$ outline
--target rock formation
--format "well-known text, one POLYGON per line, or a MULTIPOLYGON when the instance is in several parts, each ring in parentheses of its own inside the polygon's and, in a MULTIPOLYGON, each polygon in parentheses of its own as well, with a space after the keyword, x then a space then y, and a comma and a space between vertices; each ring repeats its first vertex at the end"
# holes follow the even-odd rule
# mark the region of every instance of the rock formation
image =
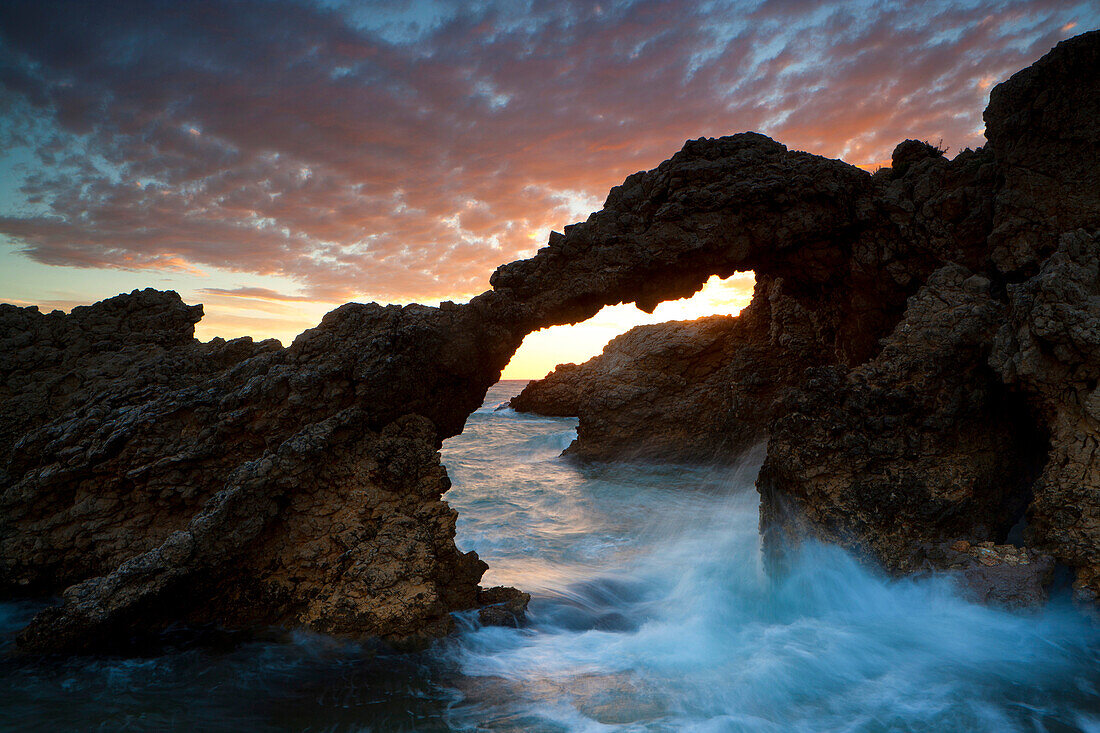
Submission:
MULTIPOLYGON (((572 454, 595 458, 626 458, 642 443, 658 450, 647 455, 656 460, 735 459, 745 448, 765 438, 782 392, 801 384, 804 368, 829 363, 852 367, 872 357, 904 311, 907 298, 940 267, 952 261, 980 271, 988 260, 985 236, 989 231, 998 172, 990 150, 965 151, 951 161, 929 144, 908 140, 897 146, 893 167, 871 176, 850 166, 856 177, 848 178, 803 153, 786 153, 832 204, 824 212, 805 202, 814 198, 798 189, 800 211, 809 211, 810 220, 791 223, 785 214, 756 210, 726 201, 706 202, 724 212, 723 218, 704 212, 696 215, 708 232, 738 231, 751 216, 778 217, 774 232, 761 231, 759 243, 745 234, 738 242, 738 266, 713 270, 723 277, 738 269, 754 269, 758 282, 752 303, 726 328, 723 363, 705 383, 671 393, 675 386, 655 376, 670 357, 659 344, 691 340, 690 333, 676 337, 674 325, 643 326, 633 330, 631 338, 610 343, 605 353, 579 368, 572 364, 533 384, 512 405, 517 409, 575 415, 581 418, 572 454), (632 407, 649 402, 686 415, 677 405, 698 406, 692 426, 681 426, 682 437, 654 435, 675 422, 674 417, 651 419, 645 408, 631 420, 632 407), (565 380, 591 385, 575 398, 566 398, 565 380), (711 449, 699 450, 691 443, 706 440, 711 449), (633 367, 623 367, 630 356, 636 357, 633 367), (795 231, 787 226, 804 226, 807 231, 795 231), (810 233, 813 220, 820 228, 810 233)), ((740 135, 710 142, 709 150, 721 143, 733 149, 709 177, 721 179, 704 190, 726 187, 743 195, 746 187, 772 184, 772 169, 760 161, 764 182, 734 179, 743 154, 733 145, 769 150, 753 136, 740 135)), ((690 145, 647 177, 669 168, 700 166, 684 153, 694 148, 690 145)), ((710 262, 710 239, 693 234, 694 241, 685 247, 710 262)), ((659 220, 634 237, 641 241, 659 240, 667 234, 659 220)), ((506 267, 526 266, 567 246, 552 236, 552 246, 533 259, 506 267)), ((644 281, 646 289, 660 287, 663 279, 654 272, 644 281)), ((788 192, 773 191, 765 195, 788 201, 788 192)), ((696 291, 703 283, 697 276, 687 281, 696 291)), ((676 266, 670 255, 664 266, 673 273, 676 266)), ((597 223, 608 207, 584 224, 597 223)), ((647 203, 642 210, 657 209, 658 203, 647 203)), ((672 371, 691 368, 685 364, 670 367, 672 371)), ((660 190, 652 196, 659 200, 668 193, 660 190)))
POLYGON ((991 363, 1008 385, 1024 394, 1037 412, 1049 438, 1050 448, 1041 475, 1032 488, 1033 497, 1028 510, 1028 543, 1047 551, 1077 570, 1076 590, 1079 597, 1095 602, 1100 591, 1100 458, 1097 454, 1100 431, 1100 236, 1077 230, 1061 236, 1061 244, 1036 275, 1022 283, 1008 286, 1008 318, 997 333, 991 363))
MULTIPOLYGON (((1100 159, 1100 89, 1092 70, 1100 60, 1100 33, 1073 38, 993 91, 986 115, 990 145, 949 159, 929 144, 908 140, 896 148, 891 167, 872 175, 868 189, 851 191, 859 221, 848 241, 833 241, 843 252, 827 297, 806 287, 824 279, 772 262, 754 262, 758 278, 784 272, 784 289, 800 306, 802 330, 819 337, 780 347, 762 338, 763 292, 706 348, 726 354, 709 379, 683 386, 666 376, 691 370, 691 352, 679 361, 661 346, 691 338, 692 324, 639 327, 584 365, 563 365, 513 400, 516 409, 579 415, 578 439, 569 451, 582 458, 629 458, 633 445, 658 446, 647 458, 699 459, 698 441, 715 447, 712 459, 729 460, 750 440, 771 437, 761 480, 762 526, 771 554, 801 537, 814 536, 840 543, 896 572, 959 565, 934 548, 964 537, 973 542, 1003 541, 1014 527, 1025 527, 1024 542, 1077 570, 1077 596, 1092 599, 1100 589, 1098 513, 1100 485, 1094 463, 1098 323, 1096 266, 1100 189, 1095 161, 1100 159), (752 346, 763 350, 756 364, 734 360, 748 330, 752 346), (651 413, 693 415, 689 425, 651 413), (870 271, 880 274, 877 290, 860 277, 870 271), (785 373, 771 367, 793 359, 798 366, 785 373), (761 395, 754 380, 771 382, 771 394, 761 395), (894 292, 875 304, 884 287, 894 292)), ((1018 601, 1002 582, 989 578, 981 597, 1018 601)), ((1040 561, 1037 576, 1049 579, 1048 566, 1040 561)))
MULTIPOLYGON (((1094 163, 1100 150, 1100 127, 1095 116, 1100 99, 1100 81, 1092 71, 1100 58, 1100 31, 1064 42, 1040 61, 994 89, 986 116, 991 187, 984 197, 993 204, 978 259, 950 258, 980 273, 967 278, 957 265, 945 265, 914 298, 878 356, 853 370, 813 374, 788 400, 792 411, 777 419, 758 485, 762 498, 762 528, 773 550, 808 531, 865 553, 894 571, 908 571, 931 559, 922 547, 955 539, 1003 542, 1017 524, 1027 545, 1074 569, 1076 597, 1093 601, 1100 590, 1098 566, 1100 487, 1094 456, 1099 432, 1089 404, 1096 386, 1100 310, 1097 259, 1100 249, 1100 176, 1094 163)), ((902 175, 918 193, 930 167, 959 166, 961 156, 949 164, 933 161, 916 164, 902 175)), ((940 200, 951 201, 950 189, 940 188, 940 200)))
POLYGON ((990 296, 991 281, 954 264, 938 270, 910 300, 904 316, 874 359, 851 369, 833 365, 809 371, 803 386, 790 392, 773 424, 767 456, 758 481, 767 548, 796 543, 801 537, 816 537, 871 554, 890 571, 903 572, 921 569, 920 545, 930 539, 963 537, 978 541, 1003 540, 1021 516, 1045 454, 1046 440, 1021 399, 1008 394, 988 363, 994 335, 1006 308, 990 296))
POLYGON ((25 650, 80 650, 180 620, 238 626, 268 623, 398 639, 443 633, 454 610, 486 606, 485 620, 509 621, 526 602, 519 590, 477 588, 484 564, 454 547, 454 513, 440 498, 449 484, 436 452, 442 440, 459 432, 526 334, 538 328, 584 320, 608 304, 634 302, 644 309, 697 291, 709 277, 753 269, 759 281, 753 303, 742 317, 628 333, 590 368, 610 386, 600 403, 585 391, 573 403, 583 420, 578 452, 601 457, 622 453, 639 421, 665 431, 685 417, 671 397, 646 407, 639 395, 663 388, 687 395, 694 425, 647 445, 668 458, 736 451, 770 433, 761 485, 763 522, 770 551, 808 531, 863 552, 896 571, 975 562, 947 554, 957 541, 1003 543, 1026 507, 1026 553, 1001 547, 1004 567, 1041 570, 1043 552, 1075 569, 1081 598, 1100 591, 1096 496, 1097 268, 1098 32, 1074 38, 993 91, 987 117, 990 145, 950 159, 920 141, 898 145, 892 167, 873 176, 847 164, 788 149, 755 132, 689 143, 668 161, 613 188, 602 210, 558 234, 535 257, 498 268, 490 290, 464 305, 418 306, 344 305, 286 347, 243 340, 199 344, 191 332, 201 311, 170 294, 137 292, 66 314, 0 307, 0 539, 0 593, 62 595, 63 603, 38 615, 21 637, 25 650))
POLYGON ((192 336, 202 308, 184 305, 176 294, 144 290, 63 315, 4 306, 0 314, 3 362, 5 460, 0 508, 0 585, 5 595, 63 593, 64 603, 39 615, 21 637, 29 650, 83 649, 177 620, 239 626, 274 624, 395 638, 439 634, 451 627, 449 612, 490 602, 520 608, 524 597, 516 591, 480 591, 477 584, 486 566, 473 553, 461 554, 454 546, 455 514, 440 498, 450 485, 437 453, 442 438, 458 431, 517 346, 512 337, 472 317, 473 309, 346 305, 287 347, 244 339, 200 344, 192 336))

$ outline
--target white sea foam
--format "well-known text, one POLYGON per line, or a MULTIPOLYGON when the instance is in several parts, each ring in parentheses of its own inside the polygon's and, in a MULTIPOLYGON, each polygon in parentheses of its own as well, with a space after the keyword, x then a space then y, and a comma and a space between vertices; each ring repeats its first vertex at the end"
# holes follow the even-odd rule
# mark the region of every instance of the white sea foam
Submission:
POLYGON ((838 549, 808 543, 785 578, 769 578, 761 568, 755 476, 761 455, 752 456, 740 470, 660 466, 583 466, 526 448, 559 434, 565 421, 509 416, 506 422, 490 413, 474 415, 465 433, 444 448, 456 487, 447 497, 460 511, 459 545, 478 550, 491 566, 491 580, 532 590, 531 626, 524 630, 472 629, 441 649, 465 675, 464 702, 452 707, 452 725, 469 728, 493 719, 493 730, 696 730, 700 731, 1085 730, 1100 712, 1097 689, 1100 636, 1092 623, 1060 600, 1037 613, 1013 613, 967 603, 943 580, 892 581, 859 564, 838 549), (522 497, 524 522, 494 510, 500 499, 522 497))

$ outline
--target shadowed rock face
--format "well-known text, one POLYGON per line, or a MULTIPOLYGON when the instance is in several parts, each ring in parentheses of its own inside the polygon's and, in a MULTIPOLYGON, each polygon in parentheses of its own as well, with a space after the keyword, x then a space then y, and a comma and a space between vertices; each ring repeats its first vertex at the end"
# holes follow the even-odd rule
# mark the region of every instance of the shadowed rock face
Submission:
POLYGON ((511 589, 478 589, 484 564, 454 546, 454 514, 440 498, 449 485, 436 451, 444 438, 457 434, 529 331, 585 319, 607 304, 633 302, 650 311, 660 300, 693 294, 712 275, 753 269, 759 278, 754 303, 741 318, 631 332, 599 359, 601 379, 618 382, 582 429, 578 451, 602 457, 624 449, 638 414, 661 430, 690 417, 670 400, 643 407, 645 387, 689 393, 694 427, 650 446, 673 457, 690 440, 732 453, 774 429, 761 485, 768 538, 801 527, 868 552, 894 569, 910 568, 910 543, 942 541, 948 533, 1000 540, 1029 498, 1027 480, 1037 475, 1027 535, 1059 560, 1078 568, 1082 595, 1096 589, 1092 463, 1096 353, 1090 340, 1096 288, 1096 211, 1086 199, 1094 173, 1077 160, 1072 204, 1033 202, 1014 186, 1040 168, 1006 139, 1033 139, 1063 160, 1095 150, 1097 128, 1044 137, 1067 122, 1036 112, 997 127, 1013 110, 1077 110, 1051 97, 1096 96, 1096 78, 1078 73, 1096 52, 1096 33, 1066 43, 994 96, 989 148, 948 159, 920 143, 899 146, 898 167, 873 176, 843 163, 789 150, 757 133, 690 142, 670 160, 612 190, 602 211, 552 237, 534 258, 498 268, 490 290, 465 305, 413 306, 344 305, 286 347, 243 340, 198 344, 191 328, 202 312, 171 294, 136 292, 66 315, 0 307, 0 388, 7 407, 0 420, 0 593, 62 593, 64 603, 39 615, 21 637, 25 650, 76 650, 180 620, 237 626, 276 624, 399 639, 444 633, 453 610, 485 606, 484 620, 507 621, 525 605, 525 595, 511 589), (1051 257, 1067 222, 1080 231, 1051 257), (1055 461, 1042 466, 1047 434, 1055 461))
POLYGON ((603 209, 557 235, 533 258, 500 267, 491 279, 496 294, 519 303, 522 331, 591 318, 604 305, 632 302, 649 312, 662 300, 690 296, 714 273, 724 278, 736 271, 752 270, 766 277, 784 279, 784 294, 812 311, 819 342, 841 362, 859 362, 875 351, 877 339, 897 321, 907 296, 945 260, 967 262, 981 258, 982 239, 969 235, 975 213, 964 202, 994 184, 991 172, 982 168, 991 158, 975 153, 954 167, 945 161, 926 160, 912 169, 925 171, 923 186, 907 179, 880 186, 866 172, 841 162, 794 151, 753 132, 718 139, 689 141, 680 152, 650 172, 635 174, 610 192, 603 209), (933 224, 913 214, 917 206, 931 216, 946 208, 952 213, 933 224))
POLYGON ((989 237, 990 257, 1001 272, 1033 275, 1041 262, 1057 248, 1061 235, 1081 227, 1095 229, 1100 218, 1097 161, 1100 157, 1100 81, 1095 71, 1100 65, 1100 43, 1095 30, 1059 44, 1055 50, 993 89, 984 115, 987 136, 1004 180, 995 195, 993 229, 989 237))
POLYGON ((939 269, 910 300, 904 316, 875 358, 852 369, 834 366, 809 371, 803 386, 790 392, 772 426, 772 440, 757 484, 762 497, 761 524, 768 549, 774 552, 805 537, 817 537, 872 556, 893 573, 919 570, 924 562, 921 544, 935 538, 967 537, 976 541, 1003 540, 1022 514, 1045 453, 1046 441, 1019 396, 1009 394, 987 363, 998 324, 1004 321, 1005 305, 990 296, 990 281, 955 264, 939 269))
POLYGON ((1008 318, 998 331, 991 362, 1006 383, 1021 391, 1040 414, 1050 437, 1050 451, 1042 472, 1033 489, 1034 498, 1029 507, 1027 541, 1077 569, 1076 592, 1080 598, 1096 602, 1100 587, 1100 459, 1097 454, 1100 437, 1100 266, 1100 237, 1078 230, 1062 236, 1060 245, 1035 276, 1008 289, 1008 318))
MULTIPOLYGON (((1075 570, 1077 597, 1094 601, 1100 589, 1100 482, 1095 459, 1098 428, 1091 406, 1100 370, 1097 330, 1100 326, 1100 290, 1097 261, 1100 252, 1100 174, 1095 165, 1100 138, 1096 115, 1100 83, 1094 71, 1100 51, 1100 33, 1093 32, 1059 44, 1055 51, 993 90, 986 118, 993 170, 992 213, 978 258, 954 260, 981 274, 966 278, 956 264, 941 269, 909 303, 904 316, 875 358, 849 371, 818 372, 792 392, 788 411, 776 422, 761 476, 762 526, 772 551, 807 531, 862 551, 894 571, 911 570, 930 559, 926 547, 956 539, 1004 541, 1014 525, 1023 520, 1025 542, 1075 570)), ((919 193, 923 171, 944 163, 913 164, 901 180, 913 179, 919 193)), ((922 226, 933 232, 935 218, 922 226)))

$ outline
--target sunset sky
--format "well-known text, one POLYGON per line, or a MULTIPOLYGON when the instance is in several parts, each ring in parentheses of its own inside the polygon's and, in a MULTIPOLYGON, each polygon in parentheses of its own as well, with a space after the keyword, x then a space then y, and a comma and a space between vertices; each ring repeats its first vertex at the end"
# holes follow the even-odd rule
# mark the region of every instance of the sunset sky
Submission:
MULTIPOLYGON (((7 0, 0 3, 0 301, 62 310, 144 286, 177 290, 187 302, 206 304, 198 337, 275 336, 285 343, 345 301, 414 302, 462 301, 484 290, 496 265, 532 255, 549 234, 599 208, 608 189, 632 172, 656 166, 690 139, 756 129, 787 145, 873 169, 887 162, 894 144, 910 136, 940 142, 954 153, 984 143, 982 113, 991 87, 1071 35, 1100 27, 1100 3, 1041 0, 1016 2, 564 2, 343 2, 106 1, 85 3, 7 0)), ((505 377, 541 377, 558 362, 587 359, 609 338, 634 324, 739 310, 747 301, 752 275, 711 282, 693 301, 664 304, 650 317, 627 305, 605 310, 586 325, 531 334, 505 377)))

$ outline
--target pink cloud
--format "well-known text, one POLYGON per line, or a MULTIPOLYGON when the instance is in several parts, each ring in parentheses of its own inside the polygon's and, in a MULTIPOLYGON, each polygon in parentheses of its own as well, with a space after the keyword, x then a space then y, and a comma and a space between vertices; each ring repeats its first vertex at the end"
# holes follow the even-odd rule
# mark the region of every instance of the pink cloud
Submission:
POLYGON ((241 287, 232 289, 218 288, 202 288, 199 292, 206 294, 227 298, 285 302, 319 302, 307 296, 297 296, 285 294, 271 289, 260 287, 241 287))

